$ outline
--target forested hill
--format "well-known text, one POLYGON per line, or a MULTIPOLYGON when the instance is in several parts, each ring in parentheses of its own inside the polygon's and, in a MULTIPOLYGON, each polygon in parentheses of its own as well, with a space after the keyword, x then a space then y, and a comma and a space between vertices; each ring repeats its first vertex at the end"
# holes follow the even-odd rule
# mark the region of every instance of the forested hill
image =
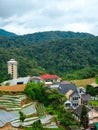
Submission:
POLYGON ((95 36, 87 33, 76 33, 68 31, 69 32, 61 31, 50 31, 48 32, 42 32, 31 34, 21 36, 13 37, 6 38, 0 37, 0 47, 6 47, 4 48, 13 46, 17 47, 28 46, 34 44, 44 43, 49 41, 53 41, 61 39, 70 38, 90 38, 95 36))
MULTIPOLYGON (((44 73, 48 73, 57 74, 64 78, 69 79, 85 78, 92 77, 98 74, 98 37, 92 36, 94 35, 79 33, 73 33, 73 31, 69 38, 66 36, 58 38, 50 38, 49 34, 48 36, 46 34, 48 33, 50 34, 51 32, 46 32, 46 33, 44 38, 41 35, 45 33, 45 32, 43 33, 37 33, 29 35, 19 36, 10 38, 6 37, 0 37, 0 82, 6 79, 7 67, 7 61, 11 58, 15 58, 18 62, 18 75, 20 76, 35 75, 39 75, 44 73), (34 34, 38 35, 36 37, 37 39, 32 38, 34 34), (73 34, 78 35, 82 35, 80 36, 73 36, 73 34), (48 37, 45 40, 46 36, 48 37), (31 35, 31 40, 30 38, 31 35), (40 43, 42 44, 37 44, 40 43)), ((53 32, 51 33, 62 33, 63 35, 63 32, 53 32)), ((68 32, 68 36, 70 32, 68 32)), ((50 35, 53 37, 55 36, 50 35)), ((67 36, 67 31, 66 34, 67 36)))
POLYGON ((86 33, 78 33, 80 32, 77 33, 69 31, 65 32, 67 31, 49 31, 45 32, 40 32, 32 34, 25 35, 21 37, 19 37, 25 40, 32 41, 32 43, 42 43, 46 41, 55 40, 69 38, 87 38, 94 37, 94 35, 86 33))
POLYGON ((2 29, 0 29, 0 36, 4 36, 11 37, 16 36, 16 34, 11 32, 6 31, 2 29))

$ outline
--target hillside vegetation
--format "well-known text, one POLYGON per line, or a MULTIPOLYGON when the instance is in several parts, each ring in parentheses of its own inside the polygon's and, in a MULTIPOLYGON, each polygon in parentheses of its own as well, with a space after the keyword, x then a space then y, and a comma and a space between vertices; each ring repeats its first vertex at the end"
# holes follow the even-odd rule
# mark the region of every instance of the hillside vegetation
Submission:
POLYGON ((17 35, 14 33, 9 32, 2 29, 0 29, 0 36, 3 36, 12 37, 17 35))
POLYGON ((55 31, 57 32, 47 32, 31 34, 22 36, 8 37, 0 37, 0 61, 1 59, 0 66, 0 82, 8 78, 6 74, 7 72, 7 61, 11 58, 13 58, 18 61, 18 75, 20 76, 35 75, 40 75, 44 73, 49 73, 56 74, 60 75, 64 79, 77 79, 93 77, 98 74, 98 37, 96 37, 90 34, 84 33, 63 32, 55 31))

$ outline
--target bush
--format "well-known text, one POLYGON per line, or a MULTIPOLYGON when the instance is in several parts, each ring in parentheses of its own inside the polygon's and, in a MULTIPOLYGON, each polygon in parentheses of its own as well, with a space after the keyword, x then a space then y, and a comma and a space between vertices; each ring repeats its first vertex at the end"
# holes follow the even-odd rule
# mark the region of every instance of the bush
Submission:
POLYGON ((10 84, 10 82, 6 82, 6 84, 4 85, 9 86, 10 84))

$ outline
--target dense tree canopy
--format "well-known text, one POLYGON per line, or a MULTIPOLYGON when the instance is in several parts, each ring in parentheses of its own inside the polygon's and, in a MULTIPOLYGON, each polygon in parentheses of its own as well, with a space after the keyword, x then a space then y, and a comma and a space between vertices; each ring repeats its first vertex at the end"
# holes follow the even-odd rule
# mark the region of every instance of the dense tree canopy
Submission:
POLYGON ((82 124, 85 129, 88 128, 88 121, 89 121, 87 113, 87 109, 83 104, 82 109, 80 120, 81 126, 82 124))
POLYGON ((90 85, 87 85, 86 88, 86 92, 92 96, 96 96, 98 93, 98 87, 94 87, 90 85))
POLYGON ((14 37, 0 37, 0 82, 4 81, 6 79, 7 69, 7 61, 11 58, 13 58, 18 61, 18 76, 36 75, 40 75, 47 72, 48 73, 57 74, 66 79, 87 78, 92 77, 98 74, 98 37, 93 36, 89 34, 81 34, 77 33, 77 34, 70 32, 50 32, 44 33, 46 32, 42 33, 37 33, 29 35, 20 36, 14 37))
POLYGON ((38 100, 40 103, 44 103, 45 105, 49 105, 51 101, 51 104, 56 106, 60 104, 61 103, 62 104, 64 99, 65 101, 66 99, 66 97, 61 94, 59 94, 57 90, 50 89, 50 88, 46 86, 42 83, 38 83, 36 84, 32 82, 30 84, 29 82, 26 86, 25 90, 24 91, 28 96, 29 97, 34 100, 38 100))

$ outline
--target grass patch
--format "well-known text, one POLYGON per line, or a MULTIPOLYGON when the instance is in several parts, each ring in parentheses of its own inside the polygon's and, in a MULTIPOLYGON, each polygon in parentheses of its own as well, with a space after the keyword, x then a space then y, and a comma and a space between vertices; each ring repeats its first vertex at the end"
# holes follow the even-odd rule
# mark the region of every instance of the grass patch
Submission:
POLYGON ((98 107, 98 100, 89 100, 89 102, 88 102, 91 106, 98 107))
MULTIPOLYGON (((68 130, 62 127, 60 128, 43 128, 43 130, 68 130)), ((24 130, 32 130, 32 127, 28 127, 30 128, 24 128, 24 130)), ((37 130, 37 129, 36 128, 36 130, 37 130)))
POLYGON ((89 84, 91 84, 95 82, 95 78, 88 78, 90 79, 86 79, 76 80, 71 80, 71 82, 77 85, 77 87, 83 86, 84 87, 89 84))
POLYGON ((97 74, 95 80, 98 85, 98 76, 97 74))

